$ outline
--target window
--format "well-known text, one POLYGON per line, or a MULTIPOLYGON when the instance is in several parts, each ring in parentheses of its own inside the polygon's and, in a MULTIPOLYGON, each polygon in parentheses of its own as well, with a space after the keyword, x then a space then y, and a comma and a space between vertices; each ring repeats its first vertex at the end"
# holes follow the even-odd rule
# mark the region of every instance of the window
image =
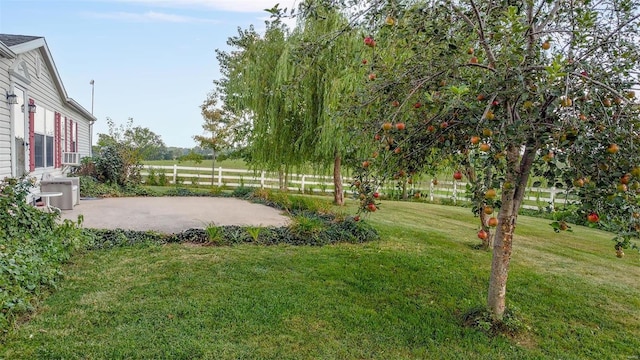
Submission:
POLYGON ((34 141, 35 163, 35 168, 54 167, 54 151, 55 115, 53 111, 45 109, 41 106, 37 106, 34 118, 34 141))
POLYGON ((77 123, 72 121, 71 124, 70 138, 71 152, 78 152, 77 145, 77 123))

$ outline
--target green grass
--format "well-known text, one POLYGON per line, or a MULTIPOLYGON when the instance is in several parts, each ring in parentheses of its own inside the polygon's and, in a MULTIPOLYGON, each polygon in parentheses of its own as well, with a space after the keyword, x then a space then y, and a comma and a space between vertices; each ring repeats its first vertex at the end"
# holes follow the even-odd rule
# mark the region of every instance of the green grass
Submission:
POLYGON ((362 245, 340 245, 321 247, 263 246, 209 247, 177 245, 114 249, 83 254, 66 268, 67 278, 57 291, 40 304, 38 312, 6 337, 0 356, 9 359, 85 358, 96 359, 200 359, 546 359, 629 359, 640 354, 640 256, 630 249, 622 260, 615 258, 611 234, 576 226, 573 233, 554 234, 546 220, 520 216, 508 287, 508 301, 528 329, 515 338, 493 337, 461 325, 465 311, 484 304, 490 264, 490 253, 473 249, 477 224, 469 209, 419 203, 384 201, 380 210, 368 218, 381 233, 382 240, 362 245))

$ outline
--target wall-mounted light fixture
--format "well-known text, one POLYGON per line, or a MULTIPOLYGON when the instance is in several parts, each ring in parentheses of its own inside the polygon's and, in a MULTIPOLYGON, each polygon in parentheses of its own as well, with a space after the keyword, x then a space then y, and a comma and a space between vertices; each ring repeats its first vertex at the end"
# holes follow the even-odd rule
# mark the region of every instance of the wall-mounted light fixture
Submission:
POLYGON ((12 92, 11 93, 7 92, 6 95, 7 103, 11 105, 19 103, 18 102, 18 100, 17 95, 12 92))
POLYGON ((36 112, 36 108, 37 108, 35 104, 29 104, 28 109, 29 107, 29 113, 34 113, 36 112))

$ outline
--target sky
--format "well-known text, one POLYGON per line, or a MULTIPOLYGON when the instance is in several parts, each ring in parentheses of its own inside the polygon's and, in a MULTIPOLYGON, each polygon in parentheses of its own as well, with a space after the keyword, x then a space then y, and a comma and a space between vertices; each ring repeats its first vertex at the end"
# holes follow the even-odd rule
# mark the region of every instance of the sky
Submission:
POLYGON ((263 10, 279 3, 281 8, 294 6, 296 0, 26 0, 0 0, 0 33, 44 36, 68 95, 90 111, 92 105, 90 80, 94 80, 94 114, 98 120, 94 127, 94 133, 107 133, 106 118, 111 118, 118 124, 124 124, 131 116, 135 125, 146 127, 161 136, 167 146, 192 147, 196 145, 191 136, 202 133, 202 118, 199 107, 213 87, 213 80, 220 77, 219 66, 215 57, 215 49, 228 50, 227 39, 238 34, 237 27, 246 28, 253 24, 260 32, 269 14, 263 10))

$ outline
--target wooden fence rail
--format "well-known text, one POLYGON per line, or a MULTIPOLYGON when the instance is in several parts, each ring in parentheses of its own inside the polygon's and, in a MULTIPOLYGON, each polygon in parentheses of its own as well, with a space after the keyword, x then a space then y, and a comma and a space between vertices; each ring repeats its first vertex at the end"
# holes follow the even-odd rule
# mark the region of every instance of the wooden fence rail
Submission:
MULTIPOLYGON (((148 182, 150 173, 156 176, 162 173, 170 184, 180 183, 198 185, 209 185, 233 187, 255 187, 275 189, 280 188, 280 179, 277 173, 272 172, 241 169, 230 169, 219 167, 214 169, 201 167, 165 166, 145 165, 141 174, 144 180, 148 182)), ((449 199, 453 202, 466 201, 466 183, 459 181, 440 181, 435 186, 429 179, 424 181, 418 181, 408 186, 408 190, 411 195, 418 193, 432 201, 436 199, 449 199)), ((532 187, 527 189, 523 207, 530 209, 552 209, 571 200, 564 190, 553 188, 544 188, 532 187)), ((334 188, 332 176, 304 174, 288 174, 287 181, 287 190, 305 193, 320 193, 333 192, 334 188)), ((390 183, 381 188, 380 192, 386 195, 396 194, 400 191, 390 183)), ((351 178, 342 178, 345 184, 350 183, 351 178)), ((348 185, 344 187, 347 192, 352 193, 348 185)))

